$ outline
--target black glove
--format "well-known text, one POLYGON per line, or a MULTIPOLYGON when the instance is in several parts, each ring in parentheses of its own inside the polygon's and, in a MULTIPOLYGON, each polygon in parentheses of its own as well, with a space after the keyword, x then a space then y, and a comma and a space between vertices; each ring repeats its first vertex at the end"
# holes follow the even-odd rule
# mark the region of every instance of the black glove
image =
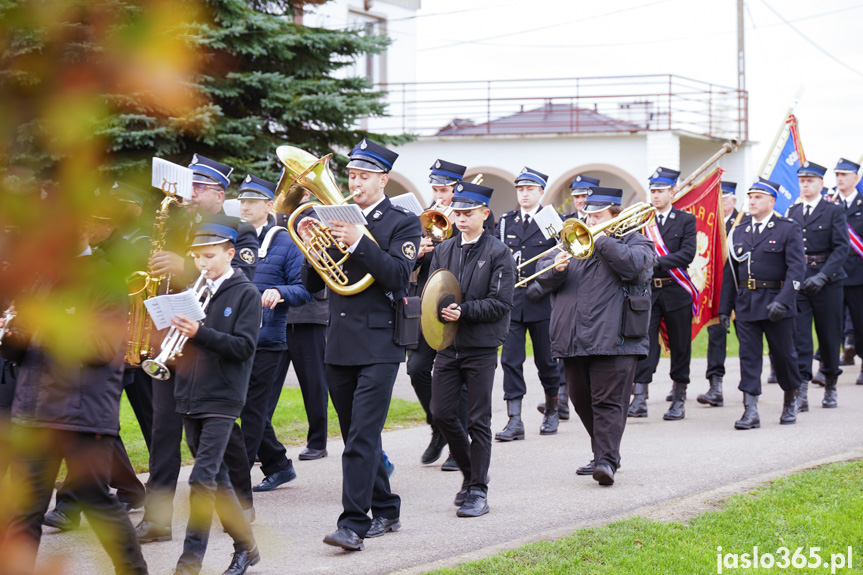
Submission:
POLYGON ((730 333, 730 326, 731 320, 729 315, 723 314, 718 315, 720 325, 724 328, 726 334, 730 333))
POLYGON ((789 307, 777 301, 774 301, 767 305, 768 319, 772 322, 777 322, 781 320, 785 317, 787 312, 789 311, 789 307))
POLYGON ((805 295, 811 297, 816 295, 829 281, 827 276, 820 272, 804 280, 800 291, 805 295))
POLYGON ((546 291, 538 281, 533 280, 526 289, 526 298, 531 301, 537 301, 541 299, 546 295, 546 291))

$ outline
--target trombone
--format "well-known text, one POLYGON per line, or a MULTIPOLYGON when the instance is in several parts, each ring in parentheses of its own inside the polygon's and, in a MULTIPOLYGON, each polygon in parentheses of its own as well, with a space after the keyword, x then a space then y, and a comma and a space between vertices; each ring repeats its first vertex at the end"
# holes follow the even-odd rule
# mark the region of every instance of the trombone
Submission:
MULTIPOLYGON (((182 335, 176 327, 172 326, 169 330, 161 345, 161 351, 156 358, 145 360, 142 364, 143 371, 153 378, 160 380, 167 380, 171 374, 166 364, 182 355, 182 351, 188 337, 182 335)), ((206 270, 202 270, 200 275, 193 288, 192 288, 204 312, 210 301, 212 294, 208 287, 204 282, 206 270), (203 298, 203 302, 199 301, 203 298)))
MULTIPOLYGON (((563 222, 563 228, 560 233, 558 244, 535 256, 518 264, 518 270, 558 249, 566 253, 565 262, 572 258, 579 259, 587 259, 595 250, 594 237, 604 231, 608 236, 620 238, 646 227, 654 218, 656 208, 643 202, 639 202, 621 211, 616 217, 605 222, 589 227, 577 218, 569 218, 563 222)), ((523 287, 532 280, 555 267, 562 262, 553 262, 552 264, 526 278, 520 280, 515 284, 516 288, 523 287)))

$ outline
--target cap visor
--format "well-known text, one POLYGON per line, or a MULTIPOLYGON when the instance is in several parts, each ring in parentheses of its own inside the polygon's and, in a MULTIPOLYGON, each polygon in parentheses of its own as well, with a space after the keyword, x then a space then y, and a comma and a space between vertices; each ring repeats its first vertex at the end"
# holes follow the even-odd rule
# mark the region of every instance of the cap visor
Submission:
POLYGON ((582 209, 583 212, 588 213, 593 213, 601 211, 618 204, 608 203, 589 203, 588 201, 582 209))
POLYGON ((360 159, 352 159, 347 165, 347 169, 353 169, 380 173, 384 173, 387 171, 378 165, 368 161, 360 159))

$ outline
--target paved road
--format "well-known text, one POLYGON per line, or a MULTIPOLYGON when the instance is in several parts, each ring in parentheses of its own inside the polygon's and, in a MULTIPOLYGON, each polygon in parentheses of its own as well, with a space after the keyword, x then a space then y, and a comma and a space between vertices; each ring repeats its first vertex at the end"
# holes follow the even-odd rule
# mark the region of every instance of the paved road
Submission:
MULTIPOLYGON (((452 500, 461 483, 460 473, 442 473, 437 465, 423 467, 418 460, 430 437, 427 426, 384 433, 384 448, 398 467, 391 484, 403 500, 400 532, 367 541, 364 552, 348 553, 321 543, 322 536, 333 530, 340 510, 341 440, 331 440, 328 459, 295 463, 299 478, 287 486, 256 498, 257 520, 253 525, 264 560, 248 572, 252 575, 329 573, 338 574, 374 574, 405 570, 416 573, 468 557, 477 557, 539 537, 562 534, 587 524, 595 524, 654 505, 686 498, 680 506, 699 501, 699 494, 762 476, 774 474, 818 460, 863 449, 863 386, 854 386, 859 367, 849 367, 839 381, 839 409, 820 408, 821 388, 810 390, 811 412, 801 415, 796 426, 779 426, 783 394, 777 385, 766 385, 760 405, 762 429, 736 432, 732 424, 742 413, 742 395, 736 390, 737 362, 730 358, 725 408, 708 408, 697 404, 694 397, 708 386, 699 376, 704 373, 705 360, 693 360, 693 376, 685 421, 663 422, 664 397, 671 385, 666 375, 659 375, 652 386, 648 419, 629 420, 622 447, 622 467, 612 488, 601 488, 589 477, 576 477, 575 468, 591 459, 587 436, 577 419, 562 423, 558 435, 543 438, 537 433, 542 417, 533 407, 543 397, 534 372, 525 401, 526 441, 494 445, 490 473, 490 514, 476 519, 457 519, 452 500)), ((46 528, 40 560, 60 559, 68 564, 68 573, 112 573, 104 553, 87 529, 61 535, 46 528)), ((173 541, 143 546, 152 574, 170 574, 180 553, 188 503, 188 487, 182 483, 177 498, 173 541)), ((202 574, 219 574, 228 566, 232 549, 229 537, 215 527, 202 574)), ((496 432, 507 422, 499 368, 494 395, 493 427, 496 432)), ((397 397, 415 399, 403 369, 394 391, 397 397)), ((668 360, 662 360, 658 373, 667 374, 668 360)), ((190 468, 184 468, 181 481, 186 481, 190 468)), ((292 447, 288 455, 296 456, 300 448, 292 447)), ((141 513, 134 513, 131 520, 138 522, 141 513)), ((262 478, 256 467, 253 480, 262 478)))

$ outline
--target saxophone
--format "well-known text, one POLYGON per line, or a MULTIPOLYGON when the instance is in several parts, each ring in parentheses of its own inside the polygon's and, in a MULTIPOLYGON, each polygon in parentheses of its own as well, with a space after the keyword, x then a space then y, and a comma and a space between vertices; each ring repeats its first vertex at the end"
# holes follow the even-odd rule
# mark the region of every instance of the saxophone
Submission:
MULTIPOLYGON (((128 322, 128 334, 129 338, 125 358, 126 363, 134 367, 140 366, 143 360, 153 356, 155 352, 150 342, 153 325, 147 313, 144 301, 158 294, 161 283, 167 278, 163 275, 153 275, 146 271, 138 271, 131 274, 127 279, 127 283, 130 299, 130 310, 128 322)), ((171 204, 182 205, 182 200, 169 190, 168 186, 163 185, 162 190, 165 194, 155 218, 148 261, 152 258, 154 254, 164 249, 166 240, 166 224, 171 204)))

